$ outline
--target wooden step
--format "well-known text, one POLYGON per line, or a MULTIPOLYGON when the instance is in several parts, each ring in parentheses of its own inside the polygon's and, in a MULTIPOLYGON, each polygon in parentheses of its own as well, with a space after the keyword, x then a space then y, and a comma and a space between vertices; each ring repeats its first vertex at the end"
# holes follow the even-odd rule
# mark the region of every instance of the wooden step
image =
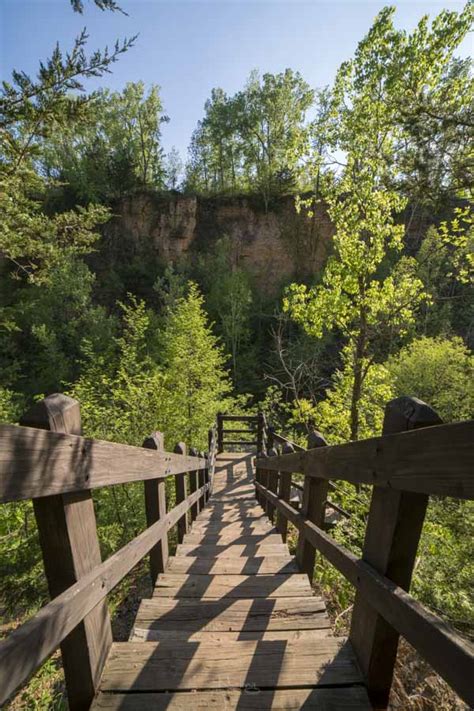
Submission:
POLYGON ((216 534, 210 534, 190 531, 192 532, 185 535, 183 539, 183 544, 224 545, 239 545, 282 544, 282 536, 278 533, 272 533, 271 531, 263 533, 240 533, 239 531, 231 532, 223 532, 222 535, 216 534))
POLYGON ((223 545, 201 544, 181 544, 177 546, 176 552, 176 556, 198 556, 202 558, 214 558, 223 556, 228 557, 251 557, 256 556, 260 557, 264 556, 275 555, 279 556, 288 554, 288 547, 284 544, 271 544, 266 543, 258 545, 253 545, 249 544, 245 545, 239 544, 223 545))
POLYGON ((271 689, 279 686, 287 689, 322 685, 326 687, 362 683, 362 678, 351 648, 344 640, 327 637, 314 642, 256 641, 232 641, 205 643, 172 641, 166 642, 130 642, 113 644, 101 680, 101 690, 111 692, 143 692, 204 689, 233 689, 253 687, 271 689))
POLYGON ((283 574, 265 575, 204 575, 163 573, 159 575, 153 592, 153 597, 172 597, 179 598, 190 597, 202 599, 243 598, 270 598, 311 596, 312 592, 307 575, 302 573, 287 575, 283 574))
POLYGON ((142 600, 137 614, 135 627, 146 630, 179 631, 189 634, 199 632, 266 632, 328 629, 330 625, 326 612, 324 601, 320 598, 312 596, 268 599, 238 599, 208 600, 157 598, 142 600))
POLYGON ((146 641, 170 641, 175 640, 179 641, 200 642, 253 641, 303 641, 316 643, 322 637, 332 636, 329 621, 326 626, 320 629, 310 630, 263 631, 249 632, 244 631, 236 632, 223 631, 221 632, 203 632, 187 633, 180 630, 164 631, 160 629, 155 630, 143 629, 138 627, 134 627, 130 636, 129 641, 135 642, 146 641))
POLYGON ((192 526, 191 532, 196 533, 217 534, 232 533, 236 532, 241 533, 259 533, 272 532, 276 534, 277 530, 268 519, 255 519, 248 521, 236 521, 232 522, 218 521, 195 521, 192 526))
POLYGON ((298 566, 293 557, 287 555, 283 556, 272 556, 228 558, 206 558, 186 556, 169 557, 167 571, 174 574, 249 575, 260 575, 300 573, 298 566))
POLYGON ((370 711, 372 707, 368 699, 366 690, 359 686, 343 688, 321 688, 278 690, 260 690, 249 688, 242 690, 184 692, 179 694, 161 693, 132 694, 101 693, 92 705, 92 711, 188 711, 257 711, 317 711, 370 711))

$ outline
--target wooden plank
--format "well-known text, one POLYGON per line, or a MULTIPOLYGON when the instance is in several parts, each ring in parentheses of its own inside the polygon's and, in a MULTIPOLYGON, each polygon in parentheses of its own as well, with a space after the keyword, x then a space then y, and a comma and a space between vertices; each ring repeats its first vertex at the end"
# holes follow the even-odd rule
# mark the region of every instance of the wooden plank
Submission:
POLYGON ((216 559, 186 556, 170 557, 167 572, 174 573, 210 574, 239 575, 259 575, 299 573, 298 565, 293 557, 287 556, 276 556, 244 558, 214 558, 216 559))
POLYGON ((321 638, 332 636, 330 622, 327 616, 321 615, 321 619, 325 621, 325 626, 320 629, 303 630, 267 631, 261 631, 249 632, 245 631, 233 632, 226 631, 216 632, 199 631, 194 633, 190 633, 180 630, 164 631, 160 629, 151 630, 135 626, 132 630, 129 641, 134 642, 149 641, 158 642, 173 642, 177 641, 184 642, 207 642, 250 641, 254 640, 291 642, 302 641, 317 644, 321 638))
POLYGON ((470 681, 474 673, 474 647, 455 633, 453 629, 411 597, 407 592, 379 573, 371 566, 334 541, 326 533, 260 485, 257 486, 265 497, 272 497, 275 504, 299 530, 305 527, 305 535, 310 541, 360 592, 385 620, 402 635, 453 688, 460 697, 470 706, 474 706, 474 689, 470 681))
MULTIPOLYGON (((166 488, 166 481, 163 479, 152 479, 144 482, 145 510, 147 525, 149 527, 166 516, 167 511, 166 488)), ((149 557, 151 582, 154 585, 158 575, 166 569, 169 553, 169 545, 168 534, 166 532, 150 551, 149 557)), ((143 447, 147 449, 162 452, 164 451, 164 435, 159 432, 155 432, 144 440, 143 447)))
MULTIPOLYGON (((373 489, 362 558, 380 573, 408 591, 428 502, 428 495, 410 492, 400 492, 376 486, 373 489)), ((388 704, 397 652, 399 635, 366 601, 361 593, 357 593, 351 620, 350 638, 361 668, 367 680, 369 697, 376 708, 386 708, 388 704)), ((442 421, 432 408, 415 398, 403 397, 391 401, 386 406, 382 434, 387 434, 435 425, 442 421)))
POLYGON ((338 445, 261 460, 261 465, 280 471, 299 472, 312 477, 378 485, 398 490, 468 499, 474 499, 474 478, 472 474, 474 467, 474 420, 437 426, 338 445))
POLYGON ((258 423, 259 418, 258 415, 254 416, 244 415, 221 415, 221 419, 224 421, 242 421, 253 422, 258 423))
POLYGON ((248 509, 243 512, 231 509, 220 513, 209 508, 201 513, 197 521, 200 523, 210 522, 208 523, 216 524, 221 522, 225 524, 232 523, 242 523, 246 525, 252 521, 264 521, 268 522, 268 519, 261 508, 257 506, 251 509, 248 509))
POLYGON ((283 597, 301 597, 305 595, 311 595, 311 588, 305 575, 301 573, 289 575, 183 575, 176 573, 163 573, 158 576, 152 597, 196 597, 203 599, 240 598, 244 597, 253 598, 262 597, 266 598, 283 597))
POLYGON ((289 688, 318 685, 334 686, 361 682, 361 676, 353 654, 348 644, 335 638, 323 638, 318 645, 301 642, 286 643, 279 641, 235 641, 219 643, 176 643, 170 644, 158 642, 124 643, 114 643, 102 679, 101 687, 103 691, 145 691, 227 688, 240 688, 251 685, 267 688, 282 686, 289 688))
POLYGON ((184 537, 183 543, 188 545, 192 544, 195 545, 199 544, 208 545, 246 545, 273 544, 281 544, 282 540, 281 535, 269 532, 261 533, 244 533, 243 535, 236 532, 224 533, 221 535, 194 533, 192 532, 184 537))
POLYGON ((269 632, 298 630, 327 629, 330 625, 325 609, 324 601, 320 598, 311 596, 298 598, 253 599, 197 600, 191 598, 180 600, 169 598, 154 598, 150 600, 142 600, 137 615, 135 626, 144 629, 168 631, 179 630, 186 633, 207 632, 269 632))
POLYGON ((225 428, 224 432, 227 434, 256 434, 256 429, 229 429, 225 428))
POLYGON ((224 556, 231 557, 246 557, 276 555, 288 555, 288 547, 284 544, 240 545, 208 545, 180 544, 177 548, 176 555, 197 556, 204 558, 212 558, 224 556))
POLYGON ((0 704, 4 703, 25 680, 55 651, 62 641, 106 596, 122 579, 151 549, 169 528, 173 526, 182 514, 203 492, 197 491, 186 500, 108 559, 83 576, 80 580, 45 606, 32 618, 11 633, 7 639, 0 642, 0 704))
MULTIPOLYGON (((176 504, 178 504, 185 500, 187 496, 187 487, 186 474, 178 474, 175 478, 175 484, 176 504)), ((177 523, 177 538, 179 543, 181 543, 185 534, 189 531, 187 511, 177 523)), ((183 442, 179 442, 174 449, 174 453, 185 456, 186 454, 186 444, 183 442)))
POLYGON ((365 690, 361 687, 350 687, 348 688, 317 688, 268 691, 259 689, 230 690, 209 692, 204 691, 174 694, 166 693, 129 694, 101 693, 92 705, 92 711, 166 711, 187 711, 191 708, 195 711, 287 711, 359 711, 370 711, 371 707, 365 690))
POLYGON ((90 439, 79 436, 11 425, 0 425, 0 502, 5 502, 46 496, 77 491, 84 491, 100 487, 166 477, 195 469, 203 469, 207 466, 205 460, 114 443, 90 439))
POLYGON ((310 596, 312 592, 306 576, 302 574, 254 575, 204 575, 164 573, 158 577, 153 593, 153 597, 174 597, 179 598, 190 597, 202 599, 244 598, 302 597, 306 595, 310 596))
MULTIPOLYGON (((33 502, 39 537, 50 596, 54 598, 62 593, 101 563, 101 556, 97 532, 94 505, 90 491, 44 497, 33 502)), ((112 643, 112 633, 110 617, 104 600, 82 620, 61 643, 61 653, 65 676, 69 707, 73 711, 89 708, 97 688, 105 661, 112 643)), ((76 435, 81 435, 81 420, 79 402, 62 394, 53 394, 36 403, 22 418, 22 424, 76 435)))
POLYGON ((277 529, 271 525, 266 517, 254 519, 247 521, 241 519, 234 521, 218 521, 214 520, 206 521, 196 521, 192 528, 192 533, 211 534, 231 534, 237 532, 241 534, 246 532, 249 533, 264 533, 268 532, 277 533, 277 529))
MULTIPOLYGON (((325 504, 327 499, 328 487, 328 481, 324 479, 305 477, 303 487, 303 491, 301 507, 301 513, 320 528, 323 528, 325 519, 325 504)), ((313 578, 316 557, 315 548, 305 537, 304 530, 299 532, 296 554, 297 560, 302 571, 306 572, 311 582, 313 578)), ((327 443, 323 436, 317 431, 313 431, 308 438, 308 449, 314 450, 314 449, 326 447, 327 443)))

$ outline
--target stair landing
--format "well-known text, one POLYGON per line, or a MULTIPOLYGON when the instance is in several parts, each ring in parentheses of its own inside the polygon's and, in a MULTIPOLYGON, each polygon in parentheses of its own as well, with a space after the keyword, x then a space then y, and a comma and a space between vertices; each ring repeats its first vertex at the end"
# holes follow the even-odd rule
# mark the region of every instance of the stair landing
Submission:
POLYGON ((151 599, 142 600, 129 642, 113 644, 101 681, 100 691, 92 708, 110 711, 271 711, 368 711, 371 707, 351 646, 345 639, 333 637, 323 598, 315 596, 305 574, 300 573, 294 558, 256 500, 253 483, 252 454, 223 453, 218 456, 212 497, 170 559, 166 573, 159 576, 151 599))

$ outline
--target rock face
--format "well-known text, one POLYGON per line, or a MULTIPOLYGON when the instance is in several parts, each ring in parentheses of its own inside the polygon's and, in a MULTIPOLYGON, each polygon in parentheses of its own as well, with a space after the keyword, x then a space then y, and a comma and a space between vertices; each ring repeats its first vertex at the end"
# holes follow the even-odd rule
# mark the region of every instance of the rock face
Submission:
POLYGON ((117 251, 129 257, 137 253, 153 253, 162 263, 175 263, 182 259, 194 260, 198 253, 212 252, 217 239, 226 236, 231 244, 233 262, 251 272, 261 285, 262 291, 269 294, 276 293, 280 285, 292 277, 305 278, 320 270, 328 255, 333 229, 324 210, 311 217, 304 212, 296 212, 293 196, 282 197, 266 212, 255 196, 199 198, 175 194, 160 196, 143 193, 125 198, 114 209, 115 216, 105 229, 103 246, 117 255, 117 251))

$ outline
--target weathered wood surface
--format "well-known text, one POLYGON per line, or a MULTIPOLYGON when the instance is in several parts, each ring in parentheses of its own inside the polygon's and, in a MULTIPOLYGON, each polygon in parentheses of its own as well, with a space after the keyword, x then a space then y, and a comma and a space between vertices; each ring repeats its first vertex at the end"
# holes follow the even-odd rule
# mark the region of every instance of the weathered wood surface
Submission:
POLYGON ((109 442, 85 438, 80 436, 11 425, 0 425, 0 502, 5 502, 86 490, 123 483, 161 478, 193 470, 200 470, 206 467, 206 460, 109 442))
POLYGON ((307 596, 300 598, 280 598, 272 600, 261 599, 205 600, 199 601, 191 599, 180 600, 169 598, 155 598, 141 602, 135 623, 135 627, 158 630, 192 632, 244 632, 282 631, 329 628, 329 623, 323 600, 317 597, 307 596))
POLYGON ((175 694, 170 693, 152 694, 101 694, 94 704, 95 711, 169 711, 223 711, 301 711, 370 711, 371 707, 369 703, 364 689, 355 686, 347 688, 321 688, 268 691, 249 688, 243 690, 203 691, 175 694))
POLYGON ((307 576, 301 573, 280 536, 262 515, 254 497, 242 504, 241 493, 248 485, 251 473, 245 455, 235 456, 215 473, 215 494, 198 518, 199 523, 178 547, 165 573, 158 577, 153 598, 141 602, 129 643, 114 646, 102 679, 102 691, 93 708, 106 708, 111 699, 134 699, 145 708, 201 708, 200 694, 211 709, 246 708, 242 690, 255 690, 259 708, 304 709, 318 704, 318 709, 368 709, 368 704, 362 678, 349 644, 333 637, 323 601, 313 595, 307 576), (323 695, 316 697, 311 696, 320 684, 323 695), (261 698, 263 688, 271 694, 261 698), (286 687, 281 696, 279 687, 286 687))
POLYGON ((257 460, 257 465, 268 469, 290 472, 298 472, 312 477, 337 480, 346 480, 353 483, 367 483, 399 490, 469 499, 474 498, 474 449, 472 445, 474 438, 474 420, 459 423, 439 425, 418 430, 389 435, 291 454, 257 460))
POLYGON ((299 573, 300 571, 294 558, 288 555, 282 556, 269 556, 241 558, 217 558, 213 559, 187 556, 177 556, 169 559, 167 572, 180 574, 219 575, 263 575, 276 574, 299 573))
MULTIPOLYGON (((375 486, 373 490, 363 549, 362 558, 380 573, 404 589, 409 589, 429 496, 421 493, 393 491, 387 488, 375 486)), ((386 708, 388 704, 396 658, 399 634, 370 604, 361 593, 357 591, 351 621, 350 639, 367 682, 369 697, 376 708, 386 708)), ((386 407, 382 434, 388 434, 435 425, 441 422, 439 416, 426 404, 415 398, 402 397, 389 402, 386 407)))
POLYGON ((268 532, 277 533, 277 529, 271 525, 267 518, 263 516, 259 518, 253 518, 248 521, 243 521, 239 519, 233 521, 217 520, 200 520, 195 522, 192 528, 192 533, 198 533, 215 535, 218 534, 225 535, 234 533, 238 533, 239 535, 253 533, 264 533, 268 532))
POLYGON ((280 544, 268 544, 256 545, 252 544, 242 545, 243 544, 236 545, 232 544, 228 545, 224 545, 180 544, 176 550, 176 556, 194 556, 198 555, 202 558, 239 557, 269 556, 274 555, 279 556, 288 554, 288 549, 286 545, 282 543, 280 544))
POLYGON ((153 592, 154 597, 175 597, 179 598, 192 597, 201 599, 242 598, 266 598, 311 596, 311 589, 307 577, 303 574, 241 575, 235 575, 178 574, 166 573, 159 576, 153 592))
MULTIPOLYGON (((151 479, 144 482, 145 510, 147 525, 149 527, 166 516, 167 511, 166 488, 166 481, 163 479, 151 479)), ((149 555, 150 561, 150 572, 152 584, 154 584, 159 574, 165 571, 169 554, 169 548, 168 533, 165 533, 151 550, 149 555)), ((159 432, 155 432, 144 440, 143 447, 155 451, 164 451, 164 438, 163 434, 159 432)))
MULTIPOLYGON (((98 538, 94 505, 90 490, 40 498, 33 502, 44 566, 51 598, 55 598, 77 582, 102 562, 98 538)), ((66 682, 69 708, 73 711, 88 709, 94 697, 106 658, 112 643, 112 629, 106 601, 102 601, 77 625, 61 643, 61 653, 66 682)), ((81 419, 79 402, 62 394, 53 394, 36 403, 22 418, 22 425, 32 426, 57 432, 81 435, 81 419)))
POLYGON ((150 691, 242 688, 247 685, 266 688, 284 687, 293 688, 322 684, 326 686, 347 685, 361 682, 361 676, 354 655, 347 642, 328 637, 321 639, 317 645, 303 642, 261 641, 235 641, 218 643, 142 642, 114 643, 101 682, 102 691, 150 691))
MULTIPOLYGON (((176 475, 175 480, 176 504, 178 504, 186 499, 188 491, 187 490, 187 477, 185 473, 176 475)), ((177 525, 177 534, 178 542, 182 542, 183 538, 188 532, 189 528, 188 523, 188 515, 187 511, 178 522, 177 525)), ((186 443, 180 442, 175 446, 174 451, 175 454, 186 455, 186 443)))
MULTIPOLYGON (((306 477, 304 481, 301 506, 301 513, 309 519, 319 527, 323 528, 325 517, 325 508, 328 490, 328 481, 324 479, 306 477)), ((315 563, 315 547, 304 537, 304 532, 300 532, 297 545, 296 556, 301 569, 307 573, 309 580, 313 579, 315 563)), ((313 431, 308 438, 308 448, 313 449, 326 447, 327 443, 323 436, 317 431, 313 431)))
POLYGON ((59 646, 62 641, 106 596, 123 578, 152 548, 156 543, 177 521, 183 513, 198 497, 202 496, 203 491, 198 490, 178 506, 100 565, 96 567, 63 593, 59 595, 44 607, 34 617, 10 634, 8 638, 0 643, 0 704, 4 702, 40 665, 59 646))
POLYGON ((323 531, 286 503, 278 499, 272 492, 257 483, 257 487, 263 496, 270 498, 276 507, 281 509, 289 519, 308 539, 357 589, 374 609, 415 648, 450 685, 468 705, 474 706, 474 688, 471 682, 474 674, 474 646, 463 639, 437 616, 425 608, 404 590, 339 544, 323 531))
POLYGON ((318 644, 319 639, 327 637, 330 629, 330 622, 326 619, 326 624, 322 624, 319 629, 301 630, 269 631, 264 630, 252 632, 245 631, 233 632, 226 631, 218 632, 211 632, 201 631, 190 633, 180 630, 165 631, 160 629, 145 629, 135 626, 130 636, 130 641, 177 641, 204 642, 255 641, 259 640, 268 641, 281 641, 285 642, 302 641, 314 644, 318 644))
POLYGON ((193 544, 214 545, 239 545, 282 544, 282 537, 278 532, 277 534, 267 531, 262 533, 258 532, 247 532, 241 533, 237 531, 235 532, 226 532, 221 535, 202 533, 198 532, 189 534, 184 537, 183 543, 187 545, 193 544))

